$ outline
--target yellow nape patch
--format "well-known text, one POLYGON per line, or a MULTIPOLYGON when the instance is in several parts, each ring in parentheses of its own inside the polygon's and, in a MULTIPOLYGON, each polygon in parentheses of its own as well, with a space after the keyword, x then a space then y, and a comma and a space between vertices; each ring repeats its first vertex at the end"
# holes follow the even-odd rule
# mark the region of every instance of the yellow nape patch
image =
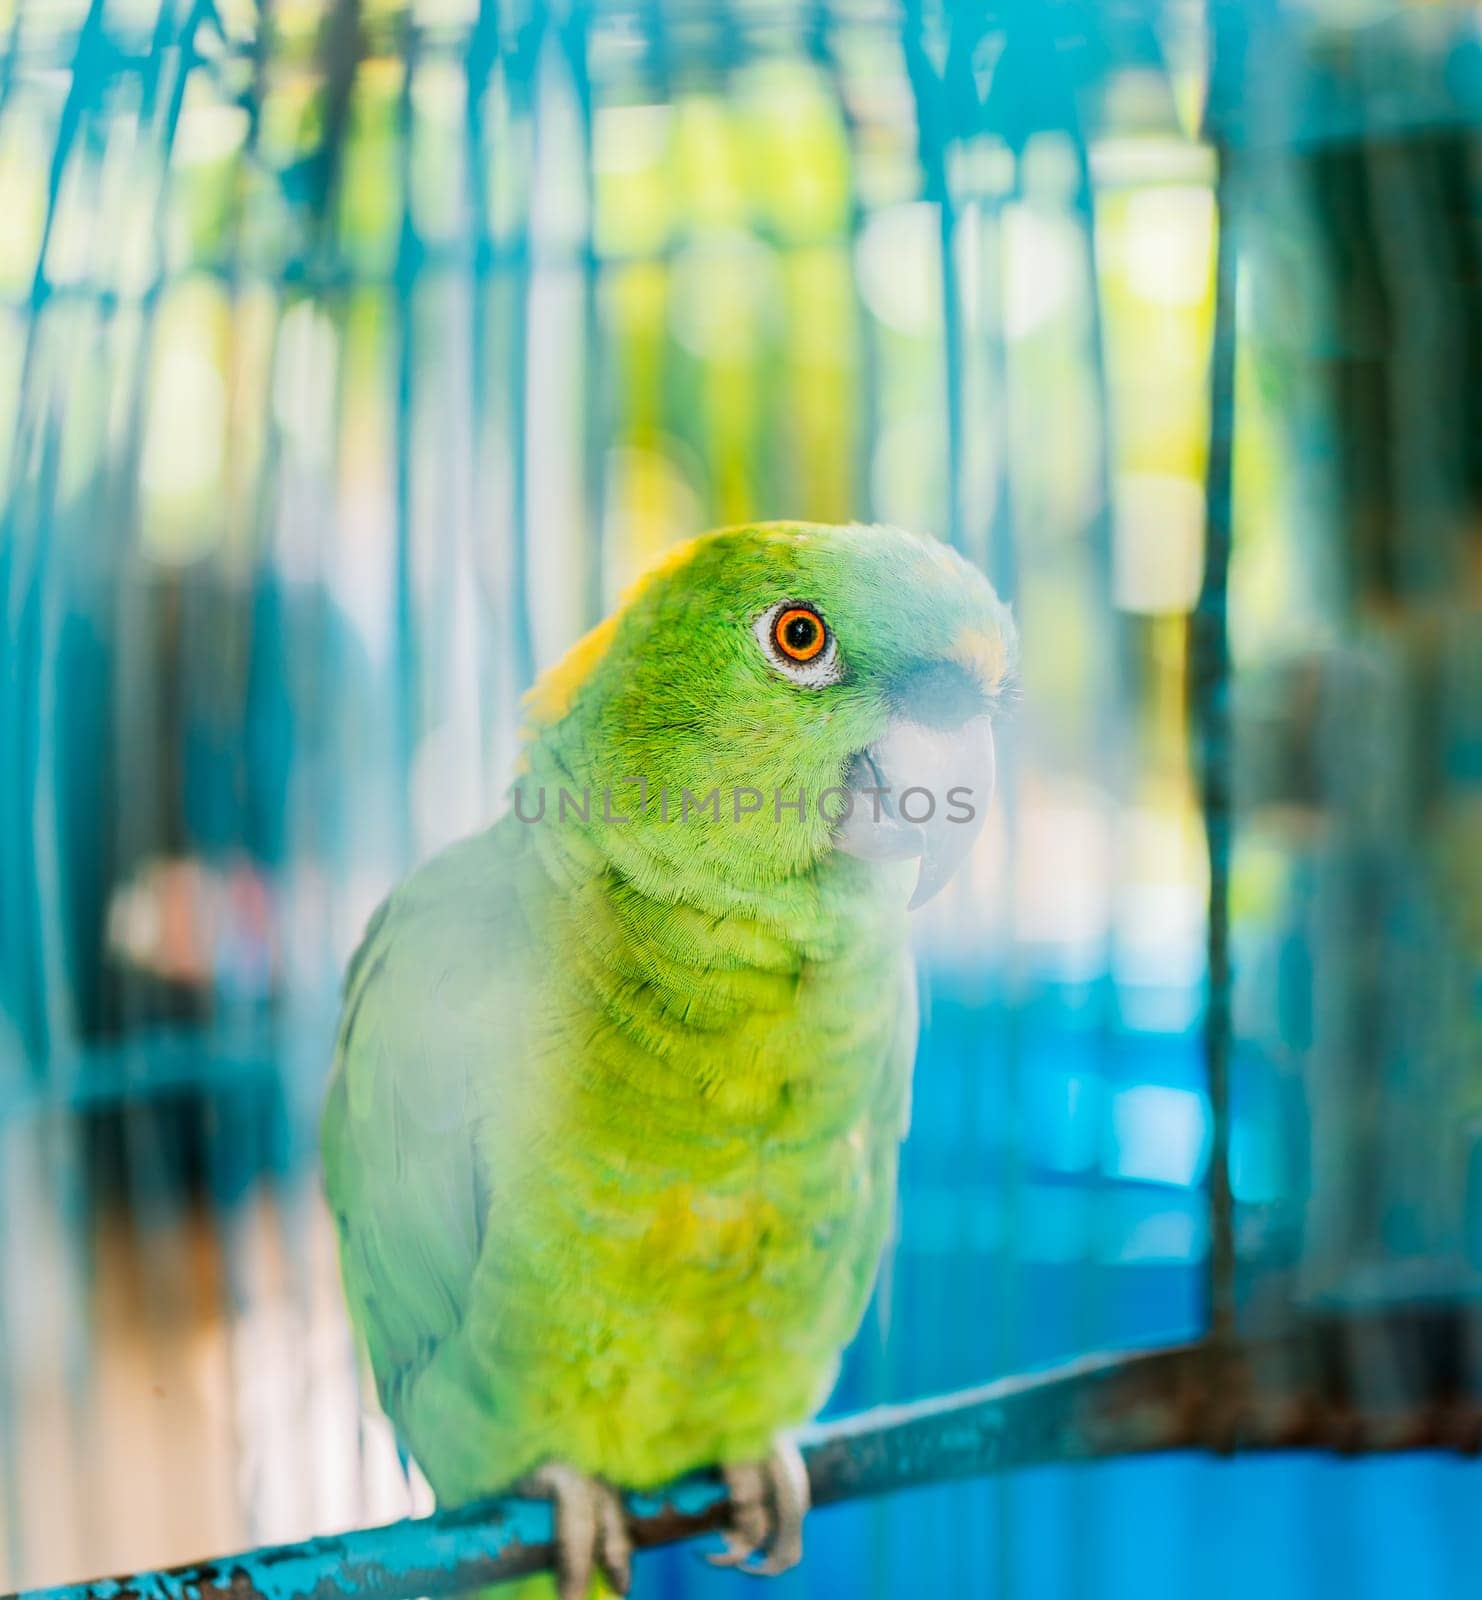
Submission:
POLYGON ((1008 665, 1007 642, 1001 634, 991 634, 977 627, 969 626, 961 630, 954 641, 949 657, 976 674, 985 692, 992 694, 1002 687, 1008 665))
POLYGON ((707 534, 675 544, 627 588, 613 612, 574 643, 563 657, 542 675, 523 700, 527 729, 553 726, 569 712, 576 696, 608 652, 622 616, 654 581, 687 565, 707 534))
POLYGON ((526 695, 523 702, 528 726, 551 726, 565 716, 580 688, 609 649, 618 622, 618 613, 614 613, 595 626, 573 644, 562 658, 544 673, 526 695))

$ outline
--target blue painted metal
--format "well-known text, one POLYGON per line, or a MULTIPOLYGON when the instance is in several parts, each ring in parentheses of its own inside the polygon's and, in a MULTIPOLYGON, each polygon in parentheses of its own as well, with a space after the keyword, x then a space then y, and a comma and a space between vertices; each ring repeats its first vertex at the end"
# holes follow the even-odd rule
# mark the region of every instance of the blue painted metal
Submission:
MULTIPOLYGON (((1259 1371, 1270 1362, 1302 1357, 1301 1349, 1258 1343, 1247 1349, 1244 1367, 1226 1360, 1223 1377, 1239 1391, 1239 1411, 1227 1409, 1231 1394, 1208 1391, 1206 1349, 1195 1344, 1082 1358, 1058 1369, 906 1406, 887 1407, 808 1428, 799 1440, 818 1509, 866 1496, 892 1493, 1013 1468, 1173 1450, 1235 1438, 1246 1448, 1331 1445, 1346 1435, 1360 1446, 1383 1450, 1482 1449, 1482 1403, 1441 1382, 1432 1394, 1408 1394, 1400 1407, 1365 1417, 1356 1412, 1336 1370, 1304 1390, 1263 1387, 1259 1371)), ((553 1559, 552 1509, 546 1501, 507 1497, 396 1524, 222 1557, 199 1564, 0 1597, 5 1600, 398 1600, 445 1595, 549 1570, 553 1559)), ((717 1472, 694 1474, 656 1491, 625 1496, 635 1545, 643 1551, 722 1529, 729 1515, 727 1494, 717 1472)), ((1348 1323, 1304 1328, 1303 1339, 1312 1350, 1357 1331, 1440 1353, 1467 1338, 1467 1320, 1452 1307, 1424 1312, 1364 1312, 1348 1323)))

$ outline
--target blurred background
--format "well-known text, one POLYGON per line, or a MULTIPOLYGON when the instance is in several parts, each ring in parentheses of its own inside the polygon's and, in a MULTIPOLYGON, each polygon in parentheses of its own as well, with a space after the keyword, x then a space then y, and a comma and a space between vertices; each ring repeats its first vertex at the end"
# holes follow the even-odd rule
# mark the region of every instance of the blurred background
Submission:
MULTIPOLYGON (((568 0, 0 0, 0 1587, 171 1562, 427 1509, 358 1381, 317 1174, 316 1126, 344 963, 377 899, 409 865, 502 809, 523 689, 670 543, 714 524, 763 517, 891 521, 953 541, 1012 599, 1024 639, 1023 692, 1001 740, 1001 799, 971 869, 917 921, 928 1005, 896 1248, 830 1409, 918 1397, 1102 1348, 1186 1338, 1208 1325, 1213 1217, 1233 1215, 1234 1255, 1213 1297, 1264 1328, 1311 1307, 1478 1300, 1482 1221, 1482 29, 1473 7, 1352 0, 568 0)), ((770 1593, 1103 1597, 1456 1595, 1482 1570, 1482 1466, 1440 1454, 1354 1460, 1298 1455, 1051 1467, 817 1516, 807 1564, 770 1593)), ((742 1584, 674 1551, 640 1564, 640 1593, 723 1598, 742 1584)), ((1365 1348, 1359 1377, 1389 1398, 1422 1381, 1403 1347, 1365 1348)), ((1482 1392, 1482 1317, 1472 1316, 1462 1384, 1482 1392)))

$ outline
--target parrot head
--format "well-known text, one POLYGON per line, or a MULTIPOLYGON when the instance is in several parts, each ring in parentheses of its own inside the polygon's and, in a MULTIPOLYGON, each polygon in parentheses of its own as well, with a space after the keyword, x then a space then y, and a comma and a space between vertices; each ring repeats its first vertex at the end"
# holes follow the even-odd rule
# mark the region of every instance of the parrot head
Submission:
POLYGON ((598 810, 624 829, 627 857, 698 862, 742 885, 760 886, 803 872, 833 851, 877 861, 919 859, 913 907, 937 892, 965 856, 984 819, 993 783, 992 713, 1013 672, 1014 631, 1008 610, 979 572, 940 542, 887 527, 772 523, 725 529, 682 544, 642 578, 616 611, 540 681, 529 696, 523 783, 600 795, 598 810))

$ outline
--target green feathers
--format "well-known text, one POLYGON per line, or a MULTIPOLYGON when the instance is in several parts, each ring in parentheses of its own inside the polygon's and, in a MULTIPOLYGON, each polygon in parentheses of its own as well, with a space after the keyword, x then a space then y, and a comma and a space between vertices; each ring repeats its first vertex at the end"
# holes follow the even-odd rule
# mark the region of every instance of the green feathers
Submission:
POLYGON ((707 1461, 753 1457, 820 1404, 864 1308, 890 1224, 897 1144, 904 1128, 915 1025, 905 908, 911 865, 861 861, 837 848, 826 790, 846 799, 864 758, 904 716, 935 727, 986 714, 1008 671, 1013 640, 1005 612, 981 577, 940 546, 890 530, 779 525, 726 531, 686 545, 534 691, 517 809, 417 871, 378 912, 352 969, 324 1129, 326 1185, 339 1224, 345 1287, 387 1410, 444 1501, 500 1488, 549 1457, 626 1484, 645 1486, 707 1461), (797 622, 780 642, 769 629, 799 604, 821 619, 827 641, 797 622))

